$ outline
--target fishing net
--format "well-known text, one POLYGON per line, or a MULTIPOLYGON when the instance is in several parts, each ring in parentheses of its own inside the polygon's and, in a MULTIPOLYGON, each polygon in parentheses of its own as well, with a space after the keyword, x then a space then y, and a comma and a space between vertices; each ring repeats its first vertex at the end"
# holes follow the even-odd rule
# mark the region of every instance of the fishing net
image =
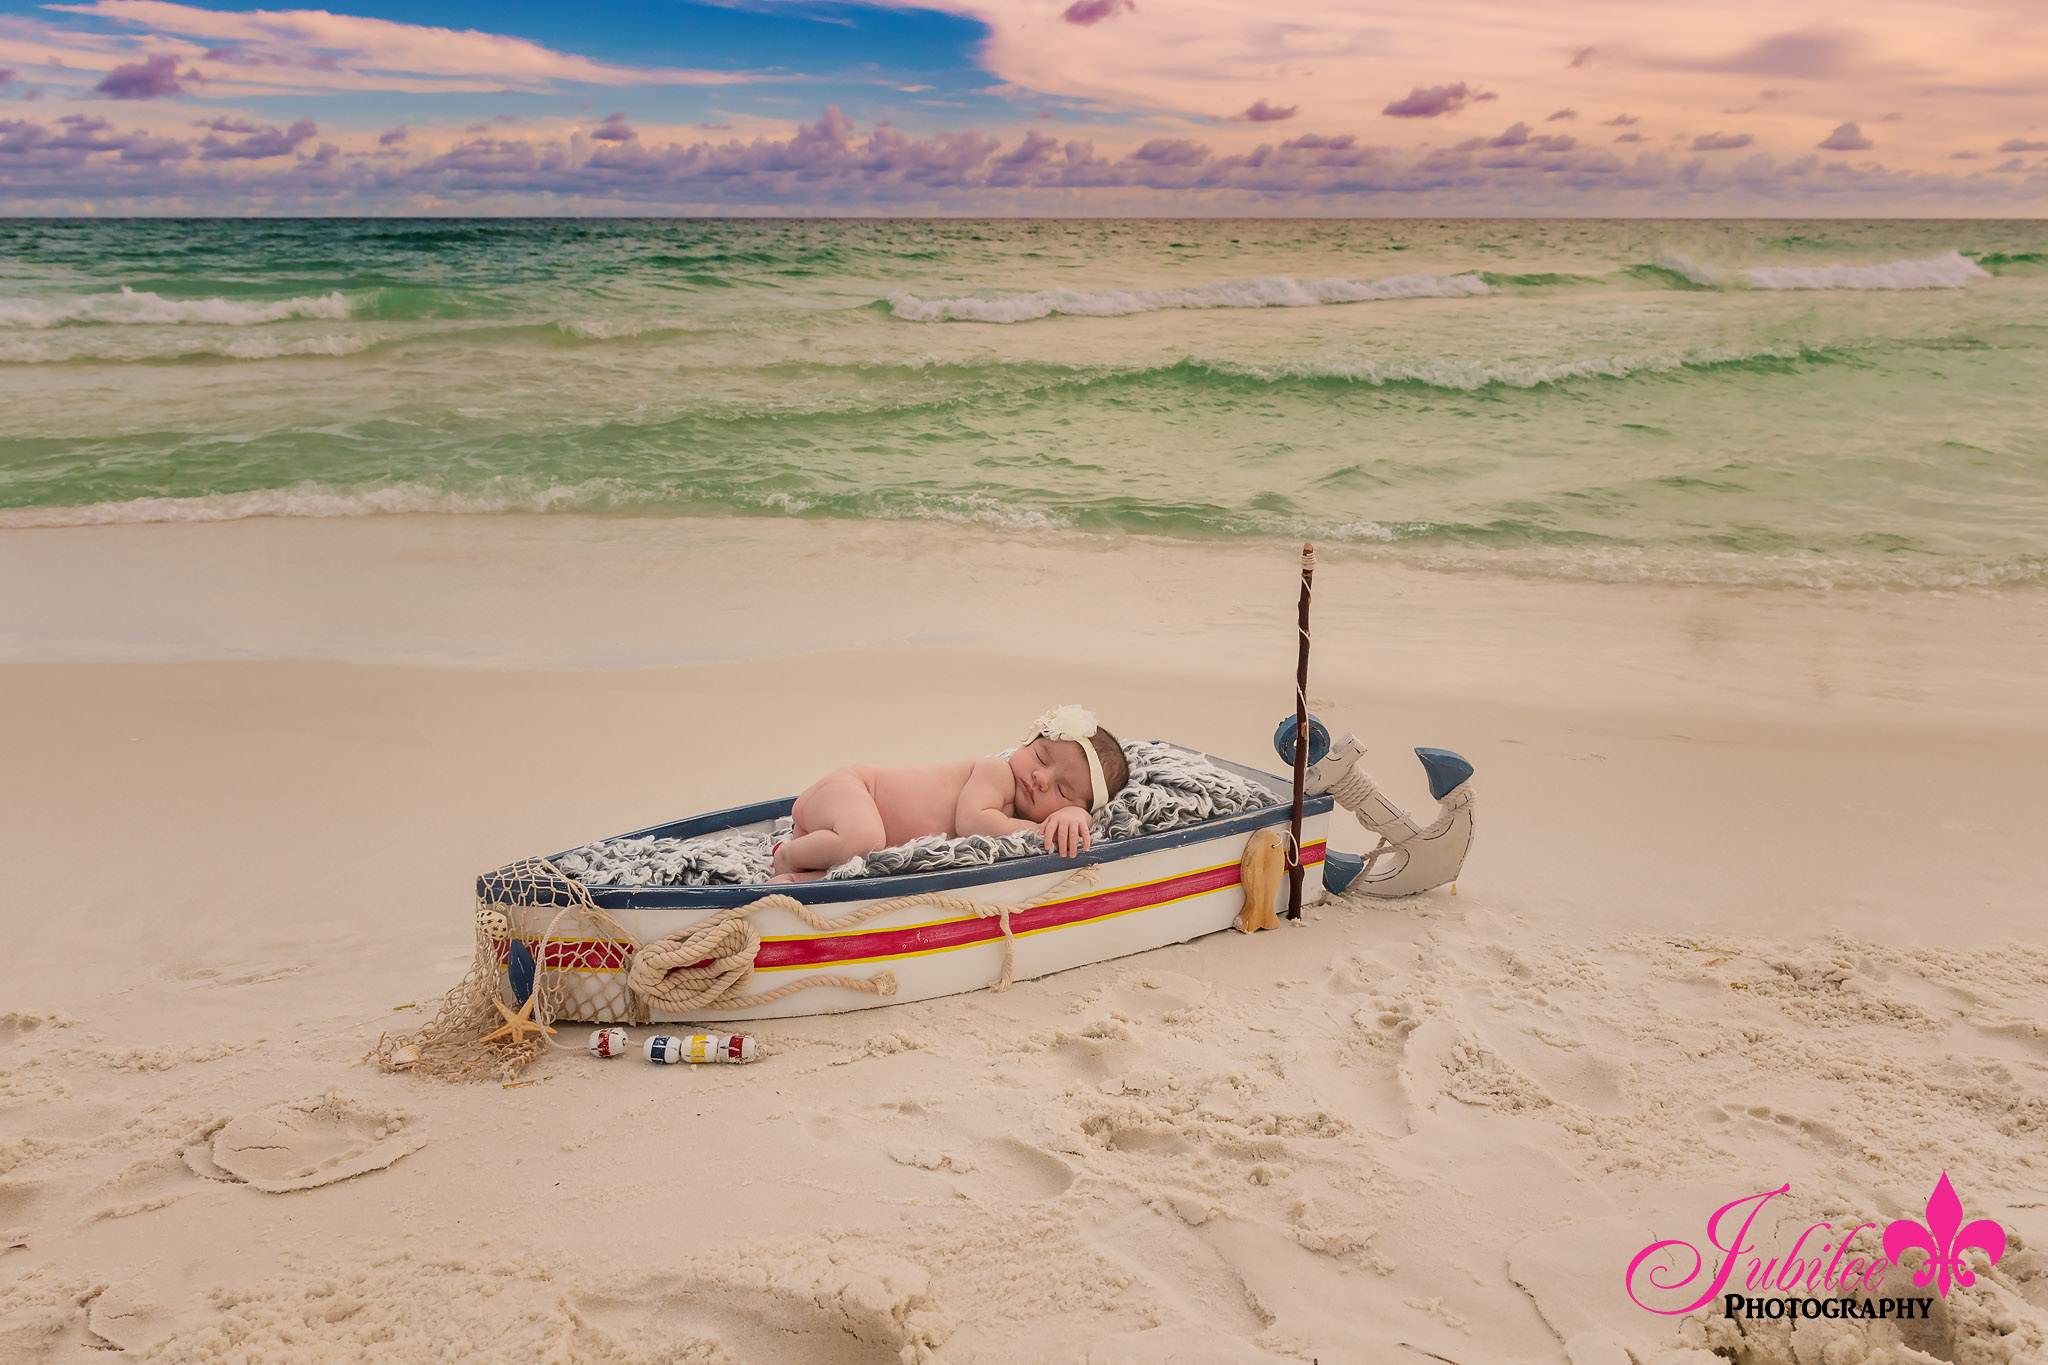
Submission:
POLYGON ((432 1017, 416 1032, 381 1039, 368 1057, 386 1070, 404 1070, 445 1081, 513 1080, 549 1045, 545 1034, 486 1039, 503 1029, 522 1003, 513 996, 513 978, 524 974, 512 959, 523 952, 531 964, 532 1019, 543 1025, 565 1018, 646 1023, 646 1013, 627 985, 626 967, 638 945, 633 935, 593 902, 587 890, 543 859, 525 859, 480 877, 474 925, 475 951, 469 971, 443 998, 432 1017), (536 950, 523 945, 528 938, 538 939, 536 950))

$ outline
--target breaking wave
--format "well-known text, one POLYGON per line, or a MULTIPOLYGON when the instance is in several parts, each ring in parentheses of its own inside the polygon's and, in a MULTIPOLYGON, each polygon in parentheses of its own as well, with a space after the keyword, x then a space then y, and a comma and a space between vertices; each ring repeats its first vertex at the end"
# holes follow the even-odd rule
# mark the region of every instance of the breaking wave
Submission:
POLYGON ((1498 388, 1531 389, 1586 379, 1628 379, 1632 377, 1727 370, 1782 373, 1796 366, 1834 364, 1844 357, 1834 349, 1795 345, 1757 348, 1705 349, 1679 353, 1618 354, 1543 361, 1518 361, 1502 359, 1440 359, 1423 364, 1367 360, 1270 367, 1182 362, 1187 367, 1226 377, 1273 383, 1291 381, 1345 381, 1377 387, 1408 387, 1466 392, 1498 388))
POLYGON ((291 298, 264 303, 243 302, 224 298, 168 299, 156 293, 123 286, 117 293, 58 296, 41 299, 0 300, 0 327, 34 329, 79 325, 187 325, 250 326, 297 319, 343 320, 351 316, 354 303, 339 290, 320 296, 291 298))
POLYGON ((326 335, 286 338, 258 333, 225 339, 211 338, 205 333, 185 334, 175 341, 151 341, 148 334, 56 332, 0 337, 0 366, 91 362, 106 363, 148 363, 206 359, 267 360, 296 357, 344 357, 358 354, 379 345, 380 338, 372 335, 326 335))
POLYGON ((1011 324, 1059 314, 1082 316, 1122 316, 1172 309, 1299 307, 1401 299, 1466 297, 1494 292, 1478 274, 1451 275, 1412 274, 1371 281, 1332 278, 1309 280, 1288 276, 1269 276, 1188 288, 1088 292, 1054 289, 1022 293, 923 299, 902 290, 890 294, 885 302, 892 315, 913 322, 968 321, 1011 324))
POLYGON ((1933 258, 1899 260, 1867 265, 1783 266, 1752 266, 1725 270, 1709 263, 1697 262, 1679 252, 1662 252, 1653 269, 1671 273, 1704 288, 1746 287, 1763 290, 1889 290, 1962 289, 1973 279, 1991 277, 1988 270, 1954 250, 1933 258))
POLYGON ((922 489, 879 489, 851 496, 634 486, 615 478, 597 478, 574 484, 503 478, 486 490, 455 491, 416 481, 352 489, 305 481, 289 487, 187 497, 148 497, 83 505, 0 508, 0 531, 159 523, 201 523, 267 518, 340 518, 414 514, 471 515, 560 512, 707 512, 935 521, 1018 530, 1068 529, 1075 522, 1057 513, 1010 504, 982 492, 940 493, 922 489))
POLYGON ((419 483, 400 483, 351 491, 309 481, 288 487, 188 497, 149 497, 73 506, 32 506, 0 509, 0 529, 29 529, 147 523, 228 521, 267 517, 325 518, 423 513, 472 515, 527 511, 594 509, 636 500, 613 481, 598 481, 604 488, 551 485, 486 493, 458 493, 419 483))

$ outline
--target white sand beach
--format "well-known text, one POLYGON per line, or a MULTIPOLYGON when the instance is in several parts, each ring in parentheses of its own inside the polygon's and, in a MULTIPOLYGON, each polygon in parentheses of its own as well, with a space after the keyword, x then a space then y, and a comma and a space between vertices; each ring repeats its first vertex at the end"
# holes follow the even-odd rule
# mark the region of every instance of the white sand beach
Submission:
MULTIPOLYGON (((1338 897, 1276 933, 1219 936, 983 993, 760 1026, 752 1066, 693 1069, 553 1053, 513 1088, 440 1085, 363 1064, 380 1033, 411 1027, 466 968, 475 873, 657 821, 794 791, 834 765, 988 753, 1049 704, 1084 701, 1113 728, 1275 768, 1268 737, 1292 699, 1294 558, 1288 546, 1094 539, 936 525, 738 519, 408 516, 0 532, 0 917, 0 1356, 8 1360, 374 1361, 1125 1363, 1283 1361, 1583 1365, 1837 1365, 2048 1360, 2048 853, 2048 591, 1836 592, 1426 574, 1358 548, 1321 554, 1310 698, 1397 800, 1429 807, 1411 746, 1452 747, 1475 763, 1479 839, 1456 889, 1397 903, 1338 897), (1945 1171, 1971 1218, 2005 1228, 2005 1255, 1913 1323, 1734 1322, 1647 1313, 1623 1291, 1630 1259, 1656 1240, 1703 1241, 1715 1208, 1786 1183, 1751 1238, 1788 1252, 1802 1227, 1918 1218, 1945 1171)), ((1336 846, 1369 841, 1340 813, 1336 846)))

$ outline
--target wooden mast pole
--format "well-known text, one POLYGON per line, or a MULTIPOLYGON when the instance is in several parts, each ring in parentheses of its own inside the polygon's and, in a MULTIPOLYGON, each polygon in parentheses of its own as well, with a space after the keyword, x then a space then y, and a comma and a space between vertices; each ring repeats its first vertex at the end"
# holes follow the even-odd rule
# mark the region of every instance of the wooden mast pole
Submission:
POLYGON ((1309 744, 1306 690, 1309 663, 1310 637, 1309 623, 1314 559, 1313 543, 1305 542, 1302 549, 1298 623, 1299 638, 1296 697, 1296 723, 1291 822, 1291 843, 1288 866, 1288 919, 1299 919, 1301 914, 1303 871, 1301 856, 1304 794, 1309 744))

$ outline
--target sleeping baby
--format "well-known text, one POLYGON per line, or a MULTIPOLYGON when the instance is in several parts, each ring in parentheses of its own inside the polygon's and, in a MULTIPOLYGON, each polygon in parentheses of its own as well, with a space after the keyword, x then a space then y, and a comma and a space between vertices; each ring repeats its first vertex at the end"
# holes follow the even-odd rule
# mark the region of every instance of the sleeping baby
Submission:
POLYGON ((850 766, 826 775, 795 799, 793 830, 772 852, 773 882, 811 881, 848 859, 924 836, 1008 835, 1036 828, 1049 850, 1068 858, 1090 847, 1093 818, 1126 783, 1129 769, 1120 744, 1087 710, 1070 704, 1045 713, 1010 755, 911 767, 850 766))

